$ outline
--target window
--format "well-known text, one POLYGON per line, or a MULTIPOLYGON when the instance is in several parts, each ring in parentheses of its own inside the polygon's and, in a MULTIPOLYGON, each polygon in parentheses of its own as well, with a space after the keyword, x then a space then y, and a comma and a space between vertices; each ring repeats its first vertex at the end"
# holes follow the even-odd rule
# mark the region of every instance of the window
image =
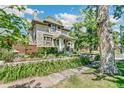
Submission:
POLYGON ((59 40, 57 40, 57 46, 59 46, 59 40))
POLYGON ((50 32, 49 31, 47 26, 46 26, 37 26, 37 30, 40 31, 50 32))
POLYGON ((55 25, 51 25, 51 31, 56 32, 57 27, 55 25))
POLYGON ((68 35, 68 33, 67 32, 62 30, 62 34, 68 35))
POLYGON ((52 38, 50 37, 44 37, 44 44, 47 45, 52 45, 52 38))
POLYGON ((55 39, 57 40, 54 40, 54 44, 55 46, 59 46, 59 40, 55 39))

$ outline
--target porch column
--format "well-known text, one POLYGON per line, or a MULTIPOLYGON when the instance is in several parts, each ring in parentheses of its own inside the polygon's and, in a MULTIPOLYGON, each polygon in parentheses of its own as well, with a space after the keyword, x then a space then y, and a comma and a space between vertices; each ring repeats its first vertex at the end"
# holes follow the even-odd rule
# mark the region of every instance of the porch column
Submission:
POLYGON ((52 47, 56 46, 54 44, 54 39, 52 37, 52 47))
POLYGON ((62 52, 63 48, 63 42, 62 38, 59 38, 59 51, 62 52))
POLYGON ((72 40, 71 45, 72 43, 71 48, 74 49, 74 41, 73 42, 72 40))

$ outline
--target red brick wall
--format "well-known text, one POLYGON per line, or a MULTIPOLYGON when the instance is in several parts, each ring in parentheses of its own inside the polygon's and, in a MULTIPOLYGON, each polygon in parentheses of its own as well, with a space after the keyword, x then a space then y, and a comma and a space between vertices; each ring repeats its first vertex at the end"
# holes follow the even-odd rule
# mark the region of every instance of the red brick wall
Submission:
POLYGON ((14 45, 13 48, 17 50, 18 52, 19 50, 19 54, 20 53, 28 54, 35 53, 37 52, 37 46, 35 45, 14 45))
POLYGON ((25 53, 28 54, 36 53, 37 51, 37 46, 35 45, 29 45, 25 46, 25 53))
POLYGON ((13 48, 17 50, 18 51, 20 52, 18 53, 25 53, 25 46, 23 45, 14 45, 13 48))

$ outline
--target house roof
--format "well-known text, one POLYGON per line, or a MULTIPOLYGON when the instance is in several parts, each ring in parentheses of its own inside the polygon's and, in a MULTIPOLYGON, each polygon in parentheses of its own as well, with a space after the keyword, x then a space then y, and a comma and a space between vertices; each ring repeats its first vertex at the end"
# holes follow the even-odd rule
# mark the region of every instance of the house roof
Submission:
POLYGON ((70 31, 70 30, 64 27, 61 21, 57 20, 54 18, 50 16, 45 17, 43 20, 36 19, 32 20, 32 24, 39 24, 46 25, 50 24, 59 25, 57 26, 61 27, 61 29, 66 31, 70 31))
POLYGON ((45 17, 43 21, 45 22, 45 21, 56 25, 63 26, 62 22, 58 20, 57 20, 54 18, 50 16, 46 16, 48 17, 45 17))

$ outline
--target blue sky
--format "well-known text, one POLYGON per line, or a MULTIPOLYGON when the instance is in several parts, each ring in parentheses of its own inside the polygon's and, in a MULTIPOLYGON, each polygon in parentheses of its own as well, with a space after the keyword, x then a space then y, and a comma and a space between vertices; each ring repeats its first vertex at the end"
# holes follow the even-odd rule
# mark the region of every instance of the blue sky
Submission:
MULTIPOLYGON (((46 16, 50 16, 54 17, 59 20, 64 24, 62 25, 66 25, 65 26, 70 28, 72 25, 72 24, 76 22, 78 20, 76 20, 80 13, 80 9, 82 9, 86 7, 87 6, 77 5, 30 5, 26 7, 28 8, 27 9, 30 11, 28 12, 32 12, 31 9, 33 10, 37 10, 41 12, 42 10, 42 13, 41 13, 37 16, 41 19, 45 18, 46 16)), ((34 16, 30 15, 30 13, 29 14, 25 14, 25 17, 30 19, 30 21, 33 17, 34 16)))
POLYGON ((56 14, 63 13, 67 13, 75 15, 79 15, 79 11, 81 8, 85 8, 87 6, 77 5, 30 5, 26 7, 33 9, 36 9, 40 11, 44 11, 44 13, 39 15, 40 18, 43 18, 47 16, 54 16, 56 14))
MULTIPOLYGON (((52 16, 56 18, 64 23, 65 24, 63 25, 72 26, 70 25, 76 21, 75 19, 79 16, 77 15, 80 15, 80 9, 83 9, 87 6, 81 5, 30 5, 26 7, 31 10, 35 10, 42 11, 42 13, 41 13, 37 16, 41 19, 42 19, 47 16, 52 16)), ((109 9, 110 17, 110 19, 114 22, 118 22, 120 24, 124 25, 124 20, 123 22, 124 18, 124 14, 121 19, 117 20, 112 18, 113 9, 111 6, 109 9)), ((30 14, 25 14, 25 17, 31 20, 32 19, 32 15, 29 13, 30 14)), ((119 30, 119 25, 117 25, 113 27, 115 30, 119 30)))

